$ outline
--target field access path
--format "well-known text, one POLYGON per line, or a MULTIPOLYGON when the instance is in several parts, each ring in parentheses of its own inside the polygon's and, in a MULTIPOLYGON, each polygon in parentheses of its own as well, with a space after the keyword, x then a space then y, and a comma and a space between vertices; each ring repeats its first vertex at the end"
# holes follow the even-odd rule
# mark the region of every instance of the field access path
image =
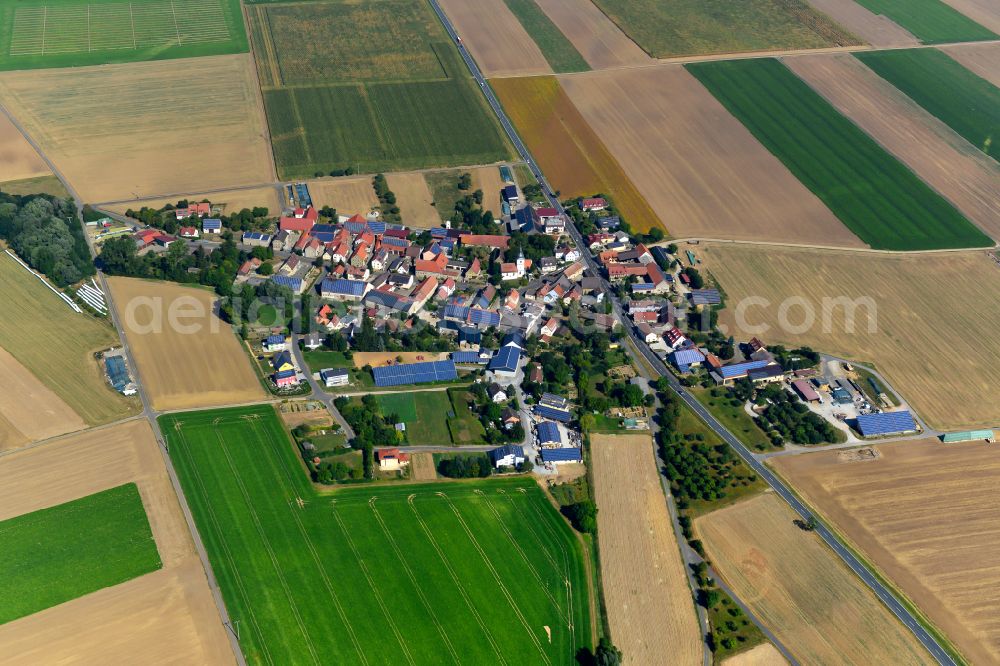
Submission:
MULTIPOLYGON (((725 442, 731 446, 746 464, 758 474, 805 522, 817 522, 816 532, 834 552, 876 595, 886 606, 916 637, 939 664, 957 666, 957 662, 899 597, 884 584, 870 567, 856 555, 824 524, 812 512, 779 477, 763 464, 692 395, 684 388, 662 360, 640 339, 635 328, 625 326, 626 332, 649 365, 667 381, 670 389, 725 442)), ((551 206, 562 214, 564 209, 497 99, 466 47, 461 43, 451 23, 436 0, 429 0, 449 35, 457 44, 460 53, 512 143, 542 187, 551 206)), ((567 231, 580 251, 589 270, 596 276, 603 275, 575 225, 571 223, 567 227, 567 231)), ((603 291, 613 306, 613 313, 619 321, 627 321, 621 302, 615 295, 607 281, 601 277, 603 291)))

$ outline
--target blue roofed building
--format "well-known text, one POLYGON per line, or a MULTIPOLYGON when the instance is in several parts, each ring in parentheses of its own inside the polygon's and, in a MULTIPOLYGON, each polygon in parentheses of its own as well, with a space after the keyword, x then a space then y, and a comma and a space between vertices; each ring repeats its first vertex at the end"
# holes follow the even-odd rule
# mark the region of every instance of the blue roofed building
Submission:
POLYGON ((320 290, 322 298, 340 301, 358 301, 364 296, 370 285, 366 282, 361 280, 352 280, 341 278, 327 278, 322 281, 320 290))
POLYGON ((283 275, 275 275, 271 277, 271 281, 275 284, 289 288, 296 294, 301 294, 304 289, 304 281, 300 278, 283 275))
POLYGON ((282 335, 270 335, 263 341, 262 346, 265 351, 270 353, 271 352, 283 351, 287 349, 287 343, 285 337, 282 335))
POLYGON ((536 431, 538 438, 538 444, 541 446, 560 446, 562 443, 562 438, 557 423, 550 421, 542 421, 536 425, 536 431))
POLYGON ((516 376, 521 356, 521 349, 514 345, 509 345, 501 348, 489 363, 488 369, 498 377, 512 379, 516 376))
POLYGON ((468 351, 457 351, 451 353, 451 358, 455 363, 483 365, 487 364, 490 360, 491 356, 488 352, 468 351))
POLYGON ((454 361, 450 360, 391 365, 372 368, 373 377, 376 386, 383 387, 445 381, 457 379, 458 375, 454 361))
POLYGON ((740 379, 747 377, 750 371, 762 368, 774 362, 766 358, 762 360, 742 362, 723 366, 715 370, 711 373, 713 378, 717 384, 728 384, 740 379))
POLYGON ((688 373, 692 368, 700 366, 705 360, 704 354, 697 349, 683 349, 671 353, 669 359, 674 366, 682 373, 688 373))
POLYGON ((857 417, 857 430, 865 437, 871 437, 893 435, 916 432, 917 427, 912 415, 908 410, 886 412, 874 414, 862 414, 857 417))
POLYGON ((556 464, 582 462, 582 456, 580 448, 576 447, 566 447, 562 448, 557 448, 541 449, 540 453, 543 463, 556 464))
POLYGON ((572 413, 567 409, 562 409, 542 404, 535 404, 533 412, 540 417, 549 419, 563 423, 567 423, 572 420, 572 413))
POLYGON ((506 445, 488 451, 488 456, 495 468, 506 467, 513 467, 524 462, 526 458, 522 447, 517 445, 506 445))
POLYGON ((205 218, 202 223, 202 230, 203 234, 220 234, 222 230, 222 223, 220 219, 214 218, 205 218))
POLYGON ((105 366, 109 382, 114 389, 125 395, 132 395, 136 393, 136 389, 128 372, 124 358, 120 356, 107 356, 104 358, 105 366))

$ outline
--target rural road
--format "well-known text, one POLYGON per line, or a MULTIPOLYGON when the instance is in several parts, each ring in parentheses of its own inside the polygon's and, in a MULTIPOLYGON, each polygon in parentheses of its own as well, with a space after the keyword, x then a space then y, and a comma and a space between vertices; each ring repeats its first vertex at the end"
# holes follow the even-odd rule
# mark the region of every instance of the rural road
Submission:
POLYGON ((291 348, 299 367, 311 388, 312 394, 308 397, 324 404, 331 415, 340 426, 348 441, 355 437, 355 433, 334 404, 335 396, 326 392, 312 375, 310 368, 305 362, 304 355, 299 345, 300 336, 294 332, 291 336, 291 348))
MULTIPOLYGON (((650 366, 668 381, 669 386, 687 405, 697 415, 737 452, 744 462, 771 486, 804 521, 816 520, 816 533, 836 554, 876 595, 886 606, 915 636, 940 665, 958 665, 941 645, 885 584, 819 520, 793 493, 788 486, 764 465, 697 400, 683 388, 661 359, 640 339, 635 329, 627 324, 622 307, 606 279, 602 278, 602 287, 613 306, 613 312, 650 366)), ((563 209, 541 171, 517 133, 466 47, 460 42, 452 24, 436 0, 428 0, 459 50, 461 55, 515 148, 543 188, 550 205, 562 213, 563 209)), ((592 274, 600 277, 602 273, 572 221, 567 228, 592 274)))

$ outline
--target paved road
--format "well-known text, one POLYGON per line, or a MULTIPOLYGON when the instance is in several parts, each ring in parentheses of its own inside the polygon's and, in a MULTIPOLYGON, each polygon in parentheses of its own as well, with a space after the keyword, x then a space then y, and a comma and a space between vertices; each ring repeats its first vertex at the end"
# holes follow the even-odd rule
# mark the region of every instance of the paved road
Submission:
POLYGON ((300 336, 293 333, 291 337, 291 348, 300 369, 305 376, 312 391, 311 395, 306 397, 320 402, 325 405, 333 418, 340 426, 348 441, 354 438, 355 434, 353 430, 336 407, 334 401, 337 396, 327 393, 313 376, 309 367, 305 362, 304 356, 299 344, 300 336))
MULTIPOLYGON (((815 517, 781 480, 767 468, 698 401, 683 388, 661 359, 651 351, 632 326, 627 325, 621 302, 616 298, 607 281, 602 278, 602 285, 613 306, 614 313, 642 354, 654 369, 667 379, 670 388, 705 422, 740 455, 744 462, 771 486, 805 522, 815 517)), ((831 548, 873 591, 888 608, 915 636, 940 664, 952 665, 956 663, 937 641, 902 603, 824 524, 817 522, 816 532, 831 548)), ((551 206, 564 213, 563 209, 530 153, 524 145, 464 44, 458 43, 458 49, 514 146, 543 188, 551 206)), ((574 224, 570 224, 567 228, 593 275, 603 275, 574 224)), ((430 0, 431 5, 452 39, 458 42, 458 35, 436 0, 430 0)))

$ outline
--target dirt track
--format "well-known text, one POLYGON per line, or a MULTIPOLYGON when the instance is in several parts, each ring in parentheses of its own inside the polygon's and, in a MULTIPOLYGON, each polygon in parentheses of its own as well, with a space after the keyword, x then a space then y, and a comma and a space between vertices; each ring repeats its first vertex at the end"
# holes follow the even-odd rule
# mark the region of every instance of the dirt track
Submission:
POLYGON ((0 426, 0 450, 10 450, 31 441, 44 439, 84 428, 86 424, 66 403, 35 377, 20 363, 4 349, 0 348, 0 375, 3 379, 3 388, 0 392, 0 422, 7 423, 7 428, 0 426))
POLYGON ((0 458, 0 520, 73 500, 130 481, 137 483, 163 564, 163 569, 0 626, 0 643, 4 646, 2 660, 6 664, 75 663, 132 663, 155 664, 196 663, 233 663, 233 656, 194 546, 147 421, 137 420, 114 427, 88 432, 0 458))
POLYGON ((1000 662, 1000 562, 996 550, 996 536, 1000 531, 1000 515, 985 497, 991 497, 1000 479, 1000 462, 994 445, 978 442, 945 445, 934 439, 880 445, 881 458, 870 462, 841 464, 835 451, 776 458, 772 465, 784 476, 895 583, 954 642, 971 664, 1000 662))
POLYGON ((890 47, 917 46, 921 44, 918 39, 884 15, 874 13, 853 0, 806 0, 808 4, 817 10, 824 13, 859 38, 878 48, 890 47))
POLYGON ((13 125, 4 113, 0 113, 0 183, 48 175, 50 171, 42 159, 13 125))
POLYGON ((669 664, 701 664, 702 648, 697 616, 670 521, 653 454, 651 437, 647 435, 593 435, 592 456, 603 586, 612 640, 625 654, 625 664, 636 665, 662 663, 665 655, 670 655, 669 664))
POLYGON ((810 243, 851 247, 865 247, 851 232, 769 152, 683 67, 664 66, 559 77, 574 103, 675 237, 706 237, 810 243))
POLYGON ((653 63, 652 59, 594 4, 588 0, 535 0, 542 10, 571 42, 592 68, 596 69, 653 63))
POLYGON ((498 76, 518 76, 551 74, 552 70, 536 43, 502 0, 440 0, 441 5, 468 49, 487 78, 498 76))
POLYGON ((971 44, 946 47, 942 49, 949 56, 977 75, 989 81, 995 86, 1000 87, 1000 44, 992 43, 988 44, 971 44))
POLYGON ((845 115, 957 207, 965 216, 994 238, 1000 238, 1000 166, 855 58, 846 55, 818 55, 785 59, 784 63, 845 115))

